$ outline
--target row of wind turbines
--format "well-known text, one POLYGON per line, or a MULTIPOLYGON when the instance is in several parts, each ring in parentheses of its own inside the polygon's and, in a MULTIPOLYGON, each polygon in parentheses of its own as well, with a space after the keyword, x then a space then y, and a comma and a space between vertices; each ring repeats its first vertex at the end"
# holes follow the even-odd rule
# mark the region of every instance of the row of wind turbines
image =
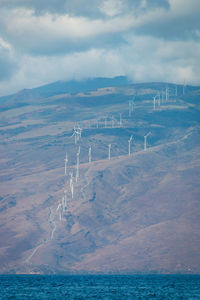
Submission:
MULTIPOLYGON (((62 216, 66 211, 68 206, 67 199, 67 189, 69 190, 70 198, 73 199, 74 197, 74 184, 78 182, 80 175, 80 156, 81 148, 79 145, 76 155, 76 165, 74 169, 75 173, 69 168, 68 163, 68 153, 66 152, 64 163, 64 167, 65 185, 63 194, 62 199, 59 203, 56 210, 59 214, 59 220, 62 221, 62 216)), ((166 89, 159 92, 153 97, 153 110, 156 110, 156 107, 160 107, 162 103, 169 101, 170 93, 172 94, 172 89, 171 91, 167 86, 166 89)), ((119 115, 119 120, 117 120, 112 115, 111 122, 108 122, 108 118, 106 117, 103 123, 98 120, 96 122, 96 128, 98 129, 100 127, 100 123, 104 128, 108 128, 110 124, 112 128, 119 127, 123 126, 124 121, 122 118, 122 112, 119 115)), ((74 137, 74 144, 76 145, 81 140, 83 128, 80 124, 76 124, 73 129, 73 133, 72 133, 71 137, 74 137)), ((134 107, 135 103, 134 101, 135 97, 128 102, 128 116, 131 117, 134 111, 134 107)), ((151 134, 150 130, 148 133, 144 135, 144 144, 143 149, 145 153, 147 150, 147 139, 151 134)), ((131 156, 131 145, 133 141, 133 136, 132 134, 128 140, 128 156, 131 156)), ((93 146, 89 145, 88 152, 88 163, 91 164, 92 162, 92 147, 93 146)), ((108 145, 108 156, 107 158, 110 162, 111 158, 111 151, 112 145, 110 142, 108 145)), ((174 95, 177 96, 178 94, 176 85, 174 95)), ((91 125, 89 122, 89 129, 91 129, 91 125)), ((185 85, 182 90, 185 91, 185 85)))

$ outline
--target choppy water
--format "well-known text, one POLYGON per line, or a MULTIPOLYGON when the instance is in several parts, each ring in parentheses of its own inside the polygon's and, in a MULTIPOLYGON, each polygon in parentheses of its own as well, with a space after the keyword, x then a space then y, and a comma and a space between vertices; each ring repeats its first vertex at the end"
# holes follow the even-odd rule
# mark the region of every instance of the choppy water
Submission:
POLYGON ((149 300, 154 299, 164 300, 175 299, 196 299, 200 300, 200 275, 142 275, 124 276, 104 275, 98 276, 88 275, 80 276, 40 275, 0 275, 0 299, 18 299, 22 300, 27 299, 96 299, 134 299, 132 300, 143 299, 149 300))

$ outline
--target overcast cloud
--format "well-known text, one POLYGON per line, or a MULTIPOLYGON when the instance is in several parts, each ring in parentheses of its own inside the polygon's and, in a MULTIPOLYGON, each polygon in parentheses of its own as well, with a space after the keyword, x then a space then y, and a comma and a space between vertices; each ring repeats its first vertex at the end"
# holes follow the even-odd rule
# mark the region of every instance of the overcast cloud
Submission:
POLYGON ((10 94, 24 88, 30 88, 58 80, 83 79, 95 76, 109 76, 126 75, 135 82, 161 81, 194 84, 200 84, 200 0, 55 0, 42 1, 38 0, 0 0, 0 95, 10 94))

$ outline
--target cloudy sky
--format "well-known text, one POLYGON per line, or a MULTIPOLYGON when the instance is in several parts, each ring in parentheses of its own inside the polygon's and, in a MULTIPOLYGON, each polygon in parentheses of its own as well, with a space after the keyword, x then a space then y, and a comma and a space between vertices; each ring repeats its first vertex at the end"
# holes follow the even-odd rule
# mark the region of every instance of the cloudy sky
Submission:
POLYGON ((24 88, 31 88, 58 80, 83 79, 90 77, 103 76, 111 77, 119 75, 126 75, 134 82, 162 81, 193 84, 200 84, 200 0, 47 0, 0 0, 0 95, 10 94, 24 88))

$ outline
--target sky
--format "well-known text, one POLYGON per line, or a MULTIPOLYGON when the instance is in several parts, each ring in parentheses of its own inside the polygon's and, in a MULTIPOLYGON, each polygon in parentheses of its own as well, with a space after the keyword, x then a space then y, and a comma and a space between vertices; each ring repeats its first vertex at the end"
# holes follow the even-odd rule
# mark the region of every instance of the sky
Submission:
POLYGON ((25 88, 32 88, 60 80, 82 80, 95 77, 112 77, 126 74, 132 82, 153 82, 158 81, 197 85, 200 83, 200 0, 47 0, 0 0, 0 96, 10 94, 25 88))

